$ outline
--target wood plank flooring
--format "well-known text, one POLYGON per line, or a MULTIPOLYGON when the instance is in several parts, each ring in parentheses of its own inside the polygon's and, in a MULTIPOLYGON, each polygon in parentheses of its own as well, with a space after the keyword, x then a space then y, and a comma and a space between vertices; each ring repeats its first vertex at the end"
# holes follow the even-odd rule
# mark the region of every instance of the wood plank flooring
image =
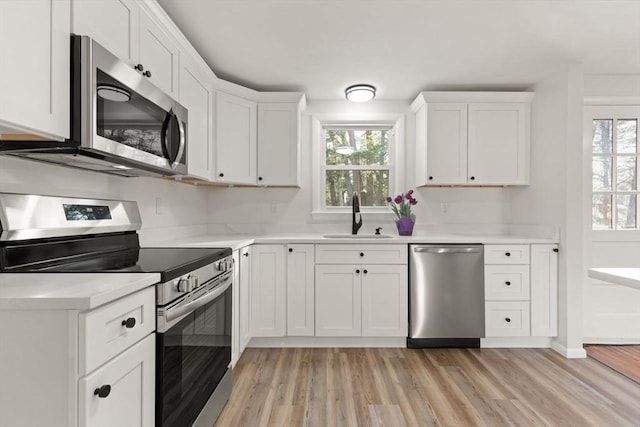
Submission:
POLYGON ((591 357, 609 367, 639 383, 640 383, 640 345, 586 345, 585 347, 588 357, 591 357))
POLYGON ((417 350, 397 348, 369 349, 352 348, 336 349, 270 349, 248 348, 234 370, 234 386, 231 398, 217 422, 215 427, 238 426, 391 426, 640 426, 640 385, 590 358, 569 360, 549 349, 433 349, 417 350))

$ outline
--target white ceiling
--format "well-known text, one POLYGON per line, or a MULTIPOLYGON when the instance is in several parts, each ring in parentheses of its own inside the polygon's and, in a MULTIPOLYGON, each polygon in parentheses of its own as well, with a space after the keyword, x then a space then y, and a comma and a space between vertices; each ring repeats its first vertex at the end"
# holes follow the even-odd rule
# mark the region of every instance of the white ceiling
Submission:
POLYGON ((586 74, 640 74, 640 0, 159 0, 159 2, 219 77, 258 90, 303 90, 309 99, 343 99, 345 87, 357 83, 371 83, 378 88, 378 99, 413 99, 420 90, 522 90, 568 64, 584 64, 586 74))

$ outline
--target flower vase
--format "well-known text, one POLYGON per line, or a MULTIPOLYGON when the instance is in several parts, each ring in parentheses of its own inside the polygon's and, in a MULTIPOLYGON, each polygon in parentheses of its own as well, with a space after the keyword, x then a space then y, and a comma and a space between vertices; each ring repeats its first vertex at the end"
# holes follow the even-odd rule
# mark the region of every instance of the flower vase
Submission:
POLYGON ((396 219, 396 225, 399 235, 404 236, 411 236, 415 222, 415 217, 401 217, 398 219, 396 219))

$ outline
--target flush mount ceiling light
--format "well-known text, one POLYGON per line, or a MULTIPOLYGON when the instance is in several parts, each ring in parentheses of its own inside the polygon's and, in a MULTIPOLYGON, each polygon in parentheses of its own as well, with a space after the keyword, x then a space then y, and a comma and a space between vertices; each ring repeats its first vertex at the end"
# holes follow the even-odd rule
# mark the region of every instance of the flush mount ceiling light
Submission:
POLYGON ((99 85, 97 88, 97 93, 101 98, 116 102, 127 102, 131 99, 131 94, 126 90, 115 86, 107 85, 99 85))
POLYGON ((375 96, 376 90, 374 86, 365 84, 359 84, 348 87, 345 91, 346 99, 352 102, 366 102, 372 100, 375 96))
POLYGON ((355 148, 351 146, 340 146, 335 149, 335 150, 338 154, 345 155, 350 155, 354 153, 355 152, 355 148))

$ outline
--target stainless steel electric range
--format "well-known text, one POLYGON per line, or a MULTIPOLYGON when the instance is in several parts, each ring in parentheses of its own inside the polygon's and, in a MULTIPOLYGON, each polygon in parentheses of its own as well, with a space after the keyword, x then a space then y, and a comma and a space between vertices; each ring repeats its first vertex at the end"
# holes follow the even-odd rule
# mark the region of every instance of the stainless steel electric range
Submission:
POLYGON ((141 226, 140 214, 136 202, 4 193, 0 193, 0 272, 32 272, 49 273, 92 272, 114 273, 114 281, 119 273, 160 273, 161 280, 156 286, 157 306, 156 361, 156 427, 211 426, 228 400, 231 390, 231 343, 233 266, 230 248, 140 248, 137 231, 141 226))

